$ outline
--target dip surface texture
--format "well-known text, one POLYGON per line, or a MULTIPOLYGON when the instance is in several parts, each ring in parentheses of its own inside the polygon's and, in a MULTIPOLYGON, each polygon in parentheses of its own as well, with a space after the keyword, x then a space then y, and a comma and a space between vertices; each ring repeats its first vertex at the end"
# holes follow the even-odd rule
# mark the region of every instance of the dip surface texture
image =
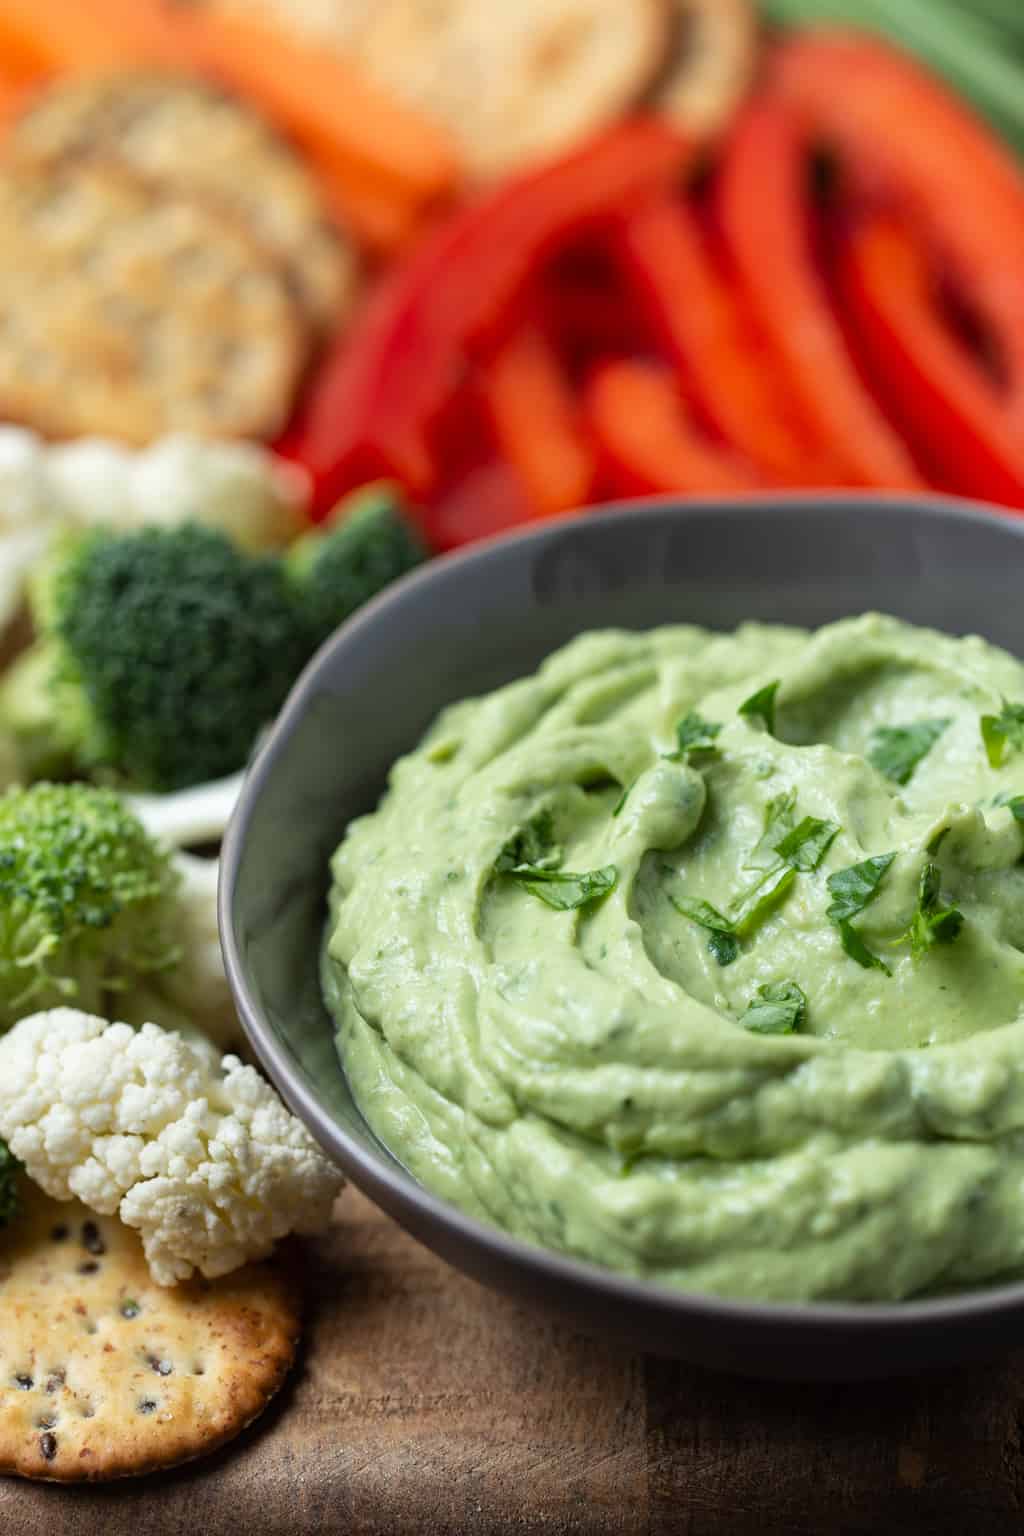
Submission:
POLYGON ((750 624, 727 636, 691 627, 585 634, 550 658, 533 677, 446 710, 417 750, 396 764, 380 808, 352 825, 332 862, 331 918, 322 974, 344 1068, 367 1122, 421 1182, 453 1203, 526 1239, 680 1287, 747 1297, 885 1299, 970 1286, 1024 1269, 1024 819, 1024 707, 1024 666, 977 638, 959 640, 871 614, 814 633, 750 624))

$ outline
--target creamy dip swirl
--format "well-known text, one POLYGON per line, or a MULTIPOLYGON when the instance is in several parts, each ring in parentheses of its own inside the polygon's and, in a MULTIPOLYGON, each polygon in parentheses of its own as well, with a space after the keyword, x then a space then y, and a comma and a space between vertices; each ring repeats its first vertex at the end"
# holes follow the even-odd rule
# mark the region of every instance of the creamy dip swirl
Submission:
POLYGON ((1024 1268, 1024 830, 1009 799, 1024 788, 1024 753, 1009 735, 990 761, 979 722, 1024 699, 1024 666, 976 637, 959 640, 872 614, 808 632, 751 624, 725 635, 689 627, 585 634, 549 658, 535 675, 445 710, 418 749, 396 764, 378 810, 352 824, 334 858, 330 932, 322 969, 344 1068, 368 1124, 421 1182, 459 1206, 526 1239, 680 1287, 749 1297, 886 1299, 980 1283, 1024 1268), (728 918, 779 862, 772 827, 837 826, 815 867, 797 869, 727 955, 687 912, 701 901, 728 918), (549 905, 507 856, 530 827, 547 829, 560 871, 615 871, 611 893, 563 911, 549 905), (844 941, 829 877, 876 856, 894 855, 844 941), (761 990, 795 983, 806 1002, 790 1033, 756 1033, 749 1009, 761 990), (928 945, 908 941, 928 866, 941 908, 961 915, 928 945), (678 726, 692 711, 717 730, 708 749, 679 753, 678 726), (909 730, 919 749, 911 770, 885 759, 885 730, 909 730), (751 695, 778 679, 773 712, 739 712, 751 695))

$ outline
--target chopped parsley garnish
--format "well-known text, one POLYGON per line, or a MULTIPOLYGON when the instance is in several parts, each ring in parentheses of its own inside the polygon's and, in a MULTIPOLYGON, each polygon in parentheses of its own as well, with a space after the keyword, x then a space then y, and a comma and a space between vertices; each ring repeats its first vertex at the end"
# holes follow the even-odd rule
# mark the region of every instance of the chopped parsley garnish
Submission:
POLYGON ((695 711, 690 711, 677 726, 678 753, 673 755, 680 758, 711 754, 717 751, 716 739, 722 728, 721 724, 705 720, 695 711))
POLYGON ((706 901, 689 899, 670 895, 670 899, 678 911, 709 933, 708 949, 720 966, 726 966, 735 960, 739 953, 739 943, 734 922, 706 901))
POLYGON ((825 914, 835 923, 846 921, 862 912, 876 897, 882 882, 896 855, 891 853, 872 857, 859 863, 836 872, 829 876, 826 883, 833 899, 825 914))
POLYGON ((775 680, 762 688, 752 695, 739 706, 738 713, 742 716, 752 719, 760 719, 768 733, 774 735, 775 715, 775 698, 781 680, 775 680))
POLYGON ((982 715, 980 722, 981 735, 990 765, 998 769, 1003 764, 1007 751, 1020 751, 1024 746, 1024 704, 1012 703, 1004 698, 1001 712, 997 715, 982 715))
POLYGON ((764 831, 744 867, 749 868, 772 868, 778 863, 777 845, 794 827, 796 791, 792 790, 773 797, 766 806, 764 816, 764 831))
POLYGON ((1024 795, 1016 795, 1003 800, 1002 803, 1011 813, 1018 822, 1024 823, 1024 795))
POLYGON ((580 909, 601 901, 615 888, 618 878, 617 866, 610 865, 590 872, 578 873, 521 867, 508 872, 529 892, 552 908, 563 911, 580 909))
POLYGON ((793 869, 802 872, 812 872, 817 869, 841 828, 836 822, 807 816, 796 826, 790 829, 774 846, 776 852, 783 861, 793 869))
POLYGON ((818 867, 841 828, 837 823, 814 817, 805 817, 796 825, 796 790, 791 790, 773 797, 765 808, 763 833, 744 867, 768 869, 776 867, 780 860, 803 872, 811 872, 818 867))
POLYGON ((670 899, 678 911, 709 933, 708 949, 721 966, 732 964, 739 954, 740 939, 750 936, 770 912, 788 893, 796 877, 795 869, 781 865, 770 871, 734 903, 732 915, 726 915, 706 901, 670 895, 670 899))
POLYGON ((612 812, 612 818, 618 817, 623 809, 636 782, 635 778, 629 785, 624 786, 612 812))
POLYGON ((827 884, 832 900, 825 914, 837 927, 843 947, 847 954, 863 967, 878 969, 891 976, 890 968, 876 955, 871 952, 852 925, 852 919, 861 913, 876 897, 882 882, 895 857, 895 852, 873 857, 828 876, 827 884))
POLYGON ((554 820, 552 813, 548 808, 539 812, 505 843, 495 862, 494 868, 496 873, 510 873, 528 869, 538 871, 558 869, 564 854, 555 839, 554 820))
POLYGON ((954 906, 941 906, 941 874, 938 866, 930 861, 925 863, 919 880, 917 905, 909 928, 903 937, 909 940, 913 957, 918 959, 936 944, 950 944, 960 935, 964 921, 963 913, 954 906))
POLYGON ((729 964, 737 957, 739 940, 750 936, 791 891, 798 873, 809 873, 817 869, 841 828, 837 823, 807 816, 794 826, 796 794, 794 790, 775 796, 765 808, 765 830, 745 867, 761 871, 759 878, 732 902, 727 916, 705 902, 670 898, 678 910, 712 933, 709 948, 721 965, 729 964))
POLYGON ((952 722, 947 717, 921 720, 905 726, 880 726, 872 733, 867 750, 868 761, 885 777, 901 786, 907 783, 917 767, 952 722))
POLYGON ((759 986, 752 1000, 740 1020, 740 1024, 749 1031, 761 1034, 789 1034, 799 1029, 805 1017, 807 1002, 804 992, 795 981, 783 981, 759 986))
POLYGON ((517 881, 529 892, 556 910, 575 910, 600 901, 614 889, 618 879, 618 867, 611 865, 588 872, 578 873, 561 870, 564 852, 555 841, 554 819, 550 810, 543 810, 536 815, 506 843, 495 861, 494 870, 517 881))
POLYGON ((869 949, 860 935, 848 920, 837 924, 840 940, 846 953, 865 969, 878 969, 888 976, 892 975, 891 969, 879 956, 869 949))
POLYGON ((796 878, 796 869, 790 866, 782 865, 770 871, 747 893, 739 898, 735 906, 734 927, 739 936, 746 937, 756 929, 774 907, 789 893, 796 878))

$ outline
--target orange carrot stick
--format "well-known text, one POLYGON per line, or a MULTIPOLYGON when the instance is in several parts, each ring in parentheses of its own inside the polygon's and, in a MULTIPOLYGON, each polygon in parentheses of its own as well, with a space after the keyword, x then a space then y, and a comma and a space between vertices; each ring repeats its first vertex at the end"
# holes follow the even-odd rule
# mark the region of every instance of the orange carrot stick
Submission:
POLYGON ((182 12, 179 25, 197 64, 208 68, 249 97, 306 148, 327 157, 340 168, 348 165, 376 175, 384 187, 402 186, 416 198, 430 199, 448 192, 459 178, 457 152, 443 129, 430 120, 396 102, 337 53, 306 44, 256 20, 196 6, 182 12))
POLYGON ((0 65, 21 76, 88 72, 118 68, 135 62, 186 66, 190 57, 183 30, 172 17, 157 6, 125 0, 0 0, 0 65))
POLYGON ((351 165, 340 167, 321 154, 312 154, 307 151, 306 160, 317 177, 326 204, 341 227, 378 256, 391 256, 407 247, 419 227, 424 210, 400 188, 383 188, 375 176, 351 165))
POLYGON ((549 515, 585 504, 594 478, 594 460, 579 422, 577 407, 556 354, 541 333, 528 325, 514 332, 497 350, 484 373, 483 392, 500 450, 516 470, 539 516, 549 515))

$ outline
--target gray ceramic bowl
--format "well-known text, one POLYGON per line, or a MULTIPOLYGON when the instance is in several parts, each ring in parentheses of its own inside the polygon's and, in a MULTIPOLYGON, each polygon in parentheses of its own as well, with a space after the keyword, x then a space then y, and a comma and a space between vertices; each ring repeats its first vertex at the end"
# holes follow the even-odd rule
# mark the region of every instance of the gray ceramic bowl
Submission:
POLYGON ((521 1243, 458 1212, 420 1187, 373 1137, 349 1095, 318 989, 317 964, 328 858, 351 817, 373 806, 391 762, 415 743, 441 705, 494 687, 533 669, 547 653, 583 629, 613 625, 640 628, 684 619, 724 629, 751 617, 812 626, 874 608, 955 633, 976 631, 1013 651, 1024 652, 1020 596, 1024 579, 1024 521, 954 502, 833 496, 729 503, 636 503, 553 523, 439 561, 397 585, 345 625, 310 664, 252 769, 223 849, 220 915, 225 958, 243 1023, 258 1056, 285 1099, 354 1182, 422 1242, 480 1280, 555 1310, 585 1329, 614 1333, 644 1349, 750 1375, 839 1379, 891 1374, 997 1351, 1024 1340, 1024 1284, 901 1305, 772 1305, 722 1301, 655 1287, 521 1243))

